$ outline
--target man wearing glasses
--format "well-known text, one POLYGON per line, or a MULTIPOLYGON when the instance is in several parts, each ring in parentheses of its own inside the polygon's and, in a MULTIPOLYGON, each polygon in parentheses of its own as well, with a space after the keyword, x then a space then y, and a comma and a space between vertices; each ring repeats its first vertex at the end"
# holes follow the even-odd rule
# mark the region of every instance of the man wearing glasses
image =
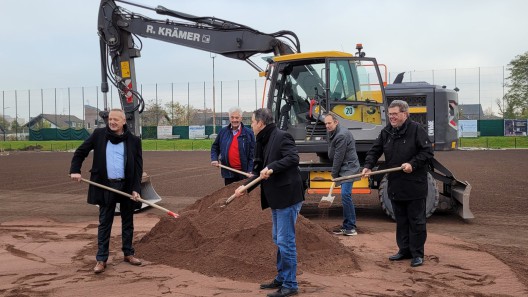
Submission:
POLYGON ((424 245, 427 237, 426 226, 426 199, 428 190, 427 175, 427 164, 433 157, 433 148, 426 131, 420 124, 409 119, 409 105, 403 100, 394 100, 388 107, 390 124, 383 129, 370 150, 367 154, 364 167, 362 173, 368 176, 382 154, 384 154, 387 168, 402 167, 404 171, 399 171, 388 174, 388 194, 394 211, 396 222, 396 239, 399 249, 397 253, 388 258, 392 261, 397 261, 405 259, 411 259, 411 266, 416 267, 423 264, 424 252, 424 245))

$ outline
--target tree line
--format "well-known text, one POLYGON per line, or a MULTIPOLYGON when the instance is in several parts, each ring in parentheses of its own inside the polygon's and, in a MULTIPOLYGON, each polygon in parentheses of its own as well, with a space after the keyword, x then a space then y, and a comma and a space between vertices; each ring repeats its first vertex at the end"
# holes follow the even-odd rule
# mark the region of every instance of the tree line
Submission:
POLYGON ((508 90, 503 99, 497 99, 496 102, 499 108, 500 113, 504 119, 528 119, 528 52, 525 53, 517 56, 509 63, 507 68, 510 72, 507 82, 505 86, 508 90))

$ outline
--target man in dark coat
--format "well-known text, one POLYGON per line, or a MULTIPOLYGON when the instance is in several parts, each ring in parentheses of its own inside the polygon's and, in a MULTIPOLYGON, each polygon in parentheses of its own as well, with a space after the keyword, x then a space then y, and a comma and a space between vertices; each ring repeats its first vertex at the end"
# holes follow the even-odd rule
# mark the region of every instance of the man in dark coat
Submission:
MULTIPOLYGON (((293 137, 288 133, 278 129, 273 121, 273 115, 269 109, 261 108, 253 113, 251 126, 256 135, 255 167, 253 171, 254 176, 248 179, 247 184, 260 176, 264 180, 260 181, 261 191, 261 203, 262 209, 271 208, 272 214, 272 238, 278 248, 277 253, 277 276, 269 283, 261 284, 260 289, 278 289, 278 291, 266 295, 272 297, 282 297, 298 294, 298 285, 296 277, 297 265, 297 255, 295 239, 295 224, 304 199, 304 189, 299 168, 299 156, 293 137)), ((244 195, 243 185, 235 191, 236 196, 244 195)), ((257 186, 248 189, 249 192, 257 186)))
MULTIPOLYGON (((124 112, 120 109, 112 109, 109 114, 107 127, 95 129, 93 133, 77 148, 71 161, 70 176, 72 180, 81 181, 81 165, 92 149, 94 152, 90 180, 97 183, 131 194, 135 198, 140 198, 142 170, 143 165, 141 140, 128 130, 124 112)), ((134 227, 133 222, 133 210, 141 207, 141 203, 95 186, 89 185, 87 203, 99 205, 98 248, 96 259, 97 263, 94 269, 94 273, 100 273, 105 270, 109 252, 110 235, 115 211, 116 203, 120 203, 120 212, 122 223, 122 250, 124 254, 124 261, 134 265, 141 265, 141 261, 134 257, 134 249, 132 245, 134 227)))
MULTIPOLYGON (((253 168, 253 162, 255 143, 255 138, 251 129, 243 125, 242 120, 242 110, 238 107, 234 107, 229 110, 229 116, 230 124, 221 129, 211 147, 211 166, 218 166, 221 161, 221 164, 244 172, 251 173, 253 168)), ((222 168, 221 174, 225 181, 225 185, 245 179, 247 176, 222 168)))
POLYGON ((394 211, 396 222, 396 238, 399 251, 388 258, 392 261, 407 259, 411 259, 411 267, 423 265, 424 247, 427 235, 426 228, 426 199, 428 191, 427 172, 427 164, 433 157, 433 149, 425 129, 419 124, 409 119, 409 106, 405 101, 394 100, 388 108, 390 124, 383 129, 366 157, 363 173, 367 176, 375 165, 380 156, 384 153, 386 167, 402 167, 404 170, 388 174, 388 193, 394 211))

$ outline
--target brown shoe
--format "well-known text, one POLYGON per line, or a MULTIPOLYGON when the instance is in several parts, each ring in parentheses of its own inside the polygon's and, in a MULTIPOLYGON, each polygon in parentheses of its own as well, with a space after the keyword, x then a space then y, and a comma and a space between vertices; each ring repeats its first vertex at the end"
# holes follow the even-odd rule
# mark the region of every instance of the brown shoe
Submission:
POLYGON ((95 274, 98 274, 104 272, 106 267, 106 262, 101 261, 97 261, 96 265, 93 270, 95 274))
POLYGON ((130 263, 132 265, 138 266, 142 264, 142 262, 133 255, 129 255, 124 257, 124 261, 130 263))

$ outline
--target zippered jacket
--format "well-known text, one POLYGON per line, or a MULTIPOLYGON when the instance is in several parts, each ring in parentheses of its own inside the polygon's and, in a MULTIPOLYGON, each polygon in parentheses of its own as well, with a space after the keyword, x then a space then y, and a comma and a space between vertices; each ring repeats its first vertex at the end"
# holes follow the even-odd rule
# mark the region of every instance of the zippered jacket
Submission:
MULTIPOLYGON (((255 139, 254 134, 251 129, 240 123, 241 127, 241 131, 238 137, 239 154, 242 171, 251 173, 253 169, 253 163, 255 144, 255 139)), ((211 161, 220 161, 221 164, 232 168, 228 160, 229 148, 234 137, 231 129, 231 123, 229 125, 221 129, 211 147, 211 161)), ((222 178, 234 178, 236 173, 229 170, 222 168, 221 171, 222 178)))
POLYGON ((426 131, 420 124, 409 119, 408 118, 400 128, 394 128, 389 124, 381 131, 373 146, 367 154, 365 161, 364 167, 371 169, 375 166, 380 156, 385 154, 385 161, 384 168, 389 168, 398 167, 405 163, 410 163, 413 169, 411 173, 406 173, 402 171, 393 172, 388 174, 388 194, 390 199, 397 200, 406 200, 425 199, 427 195, 428 184, 427 177, 428 164, 433 157, 433 148, 426 131))

